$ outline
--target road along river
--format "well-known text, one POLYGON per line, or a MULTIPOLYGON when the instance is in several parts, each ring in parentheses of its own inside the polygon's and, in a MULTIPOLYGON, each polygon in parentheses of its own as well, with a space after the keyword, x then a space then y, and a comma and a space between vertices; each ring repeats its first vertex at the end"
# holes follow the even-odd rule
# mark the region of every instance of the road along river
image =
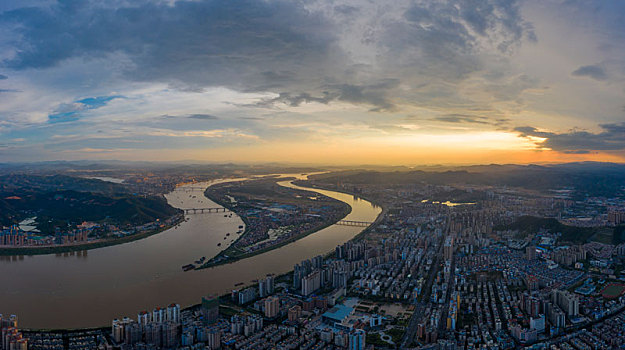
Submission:
MULTIPOLYGON (((73 254, 25 256, 0 259, 0 314, 18 314, 22 328, 77 328, 107 326, 112 319, 127 316, 134 318, 139 311, 167 305, 173 302, 186 306, 198 303, 202 295, 228 292, 241 282, 247 284, 270 273, 280 274, 291 270, 294 264, 317 255, 326 253, 357 235, 364 227, 332 225, 287 245, 262 254, 228 264, 206 269, 183 272, 180 266, 191 263, 203 256, 210 259, 228 246, 243 222, 236 214, 189 214, 184 222, 177 227, 135 242, 101 248, 73 254)), ((373 222, 382 210, 366 201, 347 194, 331 191, 299 187, 283 180, 282 185, 317 192, 349 204, 353 210, 344 220, 373 222)), ((205 197, 203 188, 219 182, 234 181, 230 179, 185 186, 194 188, 174 191, 165 196, 172 206, 179 208, 221 207, 205 197)))

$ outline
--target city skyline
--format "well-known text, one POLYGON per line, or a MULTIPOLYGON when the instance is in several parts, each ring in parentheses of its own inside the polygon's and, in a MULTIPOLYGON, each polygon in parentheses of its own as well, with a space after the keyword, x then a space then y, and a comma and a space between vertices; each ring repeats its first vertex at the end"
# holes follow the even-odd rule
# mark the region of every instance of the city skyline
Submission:
POLYGON ((0 2, 0 277, 0 350, 320 350, 625 349, 625 39, 625 0, 5 0, 0 2))
POLYGON ((0 6, 0 162, 56 160, 105 159, 166 161, 259 162, 408 165, 425 164, 534 163, 582 161, 625 162, 625 132, 623 95, 625 91, 625 52, 622 2, 560 1, 393 1, 368 3, 361 1, 105 1, 4 1, 0 6))

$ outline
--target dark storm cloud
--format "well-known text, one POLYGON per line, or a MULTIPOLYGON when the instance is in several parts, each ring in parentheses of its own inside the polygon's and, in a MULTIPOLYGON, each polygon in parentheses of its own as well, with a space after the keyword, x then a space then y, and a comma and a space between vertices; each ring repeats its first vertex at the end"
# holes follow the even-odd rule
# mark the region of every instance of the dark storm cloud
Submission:
POLYGON ((369 104, 375 106, 370 110, 375 112, 386 111, 391 111, 395 109, 395 105, 388 99, 389 90, 393 89, 398 83, 396 80, 367 86, 360 86, 348 84, 344 84, 338 87, 340 93, 339 100, 357 104, 364 103, 369 104))
POLYGON ((136 6, 120 8, 108 8, 96 2, 64 0, 49 8, 24 8, 6 12, 0 16, 0 21, 5 24, 12 23, 20 38, 17 56, 3 63, 13 69, 48 68, 74 57, 100 57, 113 53, 122 53, 132 60, 133 66, 125 73, 132 79, 143 81, 181 82, 194 86, 228 86, 243 89, 276 81, 271 76, 262 75, 267 71, 280 71, 288 67, 292 71, 305 71, 305 66, 310 64, 321 65, 331 56, 333 33, 322 17, 304 9, 300 3, 287 1, 179 1, 171 6, 163 3, 140 2, 136 6))
POLYGON ((381 41, 389 53, 389 63, 393 65, 409 66, 421 76, 442 78, 446 81, 456 81, 464 79, 467 75, 484 68, 477 54, 487 45, 493 45, 500 53, 506 53, 520 43, 523 38, 535 39, 531 26, 521 18, 518 1, 490 0, 472 0, 470 1, 440 1, 436 2, 426 1, 413 3, 404 14, 403 20, 390 23, 384 32, 381 41))
POLYGON ((278 97, 267 99, 262 100, 257 103, 250 105, 245 105, 251 107, 272 107, 276 104, 282 103, 290 106, 295 107, 299 106, 303 103, 317 102, 318 103, 327 104, 338 97, 337 93, 332 93, 324 91, 321 97, 316 97, 308 93, 293 94, 286 92, 281 92, 278 97))
POLYGON ((374 106, 370 110, 376 112, 388 110, 392 110, 396 107, 390 101, 387 96, 390 90, 394 89, 399 82, 391 79, 370 85, 354 85, 350 84, 330 85, 324 87, 325 90, 318 96, 314 96, 309 93, 292 94, 287 92, 281 92, 278 97, 263 100, 253 104, 244 105, 250 107, 271 107, 281 103, 293 107, 299 106, 303 103, 309 103, 313 102, 327 104, 333 101, 339 101, 374 106))
POLYGON ((597 65, 587 65, 580 67, 576 70, 571 73, 573 76, 584 77, 588 77, 600 81, 606 80, 608 77, 604 69, 597 65))
POLYGON ((600 124, 602 131, 598 133, 593 133, 581 130, 579 131, 575 130, 564 133, 557 133, 541 131, 533 127, 528 126, 515 128, 514 131, 518 132, 522 137, 532 136, 547 139, 538 143, 539 146, 550 148, 554 150, 569 153, 587 153, 591 151, 614 151, 625 150, 625 123, 616 124, 612 123, 610 124, 600 124))
POLYGON ((358 73, 369 73, 371 67, 353 65, 347 54, 337 43, 346 15, 364 12, 361 8, 343 4, 331 5, 333 16, 306 8, 303 1, 259 1, 247 0, 225 1, 177 1, 172 5, 161 2, 138 1, 120 8, 113 8, 102 2, 61 0, 58 4, 40 8, 32 7, 8 11, 0 15, 0 23, 10 26, 16 33, 16 56, 4 62, 5 66, 18 70, 54 67, 71 58, 100 58, 112 54, 122 54, 129 59, 124 76, 133 80, 166 82, 181 90, 198 89, 207 86, 224 86, 241 91, 287 91, 293 105, 318 98, 324 100, 324 85, 335 85, 337 91, 328 91, 339 100, 357 103, 370 103, 375 111, 394 108, 389 99, 393 87, 372 91, 371 85, 380 80, 391 79, 411 80, 422 77, 458 80, 482 66, 474 55, 482 39, 492 42, 502 51, 518 43, 524 35, 531 36, 531 27, 520 17, 517 1, 489 0, 451 1, 414 3, 403 14, 381 29, 366 28, 372 37, 360 39, 387 52, 378 63, 382 68, 377 76, 359 77, 358 73), (297 91, 306 91, 309 96, 302 95, 297 91))

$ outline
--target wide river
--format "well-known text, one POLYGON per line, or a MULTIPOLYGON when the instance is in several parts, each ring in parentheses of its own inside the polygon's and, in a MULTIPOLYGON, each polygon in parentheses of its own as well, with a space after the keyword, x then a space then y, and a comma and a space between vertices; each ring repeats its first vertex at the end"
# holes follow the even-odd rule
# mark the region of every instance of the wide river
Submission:
MULTIPOLYGON (((333 225, 280 248, 233 263, 202 270, 183 272, 181 266, 205 256, 208 260, 227 247, 237 235, 239 225, 245 225, 237 215, 212 214, 188 214, 186 220, 177 227, 138 241, 86 251, 79 254, 25 256, 0 259, 0 313, 18 315, 20 328, 75 328, 108 326, 112 319, 127 316, 134 318, 139 311, 175 303, 185 306, 199 303, 203 295, 228 292, 241 282, 247 284, 270 273, 280 274, 291 270, 294 264, 311 257, 329 252, 362 231, 362 227, 333 225)), ((298 187, 283 180, 282 185, 318 192, 349 204, 353 211, 344 219, 358 221, 374 221, 382 210, 369 202, 344 193, 298 187)), ((206 187, 216 182, 188 185, 186 190, 176 190, 165 196, 172 206, 179 208, 220 207, 204 196, 199 186, 206 187)))

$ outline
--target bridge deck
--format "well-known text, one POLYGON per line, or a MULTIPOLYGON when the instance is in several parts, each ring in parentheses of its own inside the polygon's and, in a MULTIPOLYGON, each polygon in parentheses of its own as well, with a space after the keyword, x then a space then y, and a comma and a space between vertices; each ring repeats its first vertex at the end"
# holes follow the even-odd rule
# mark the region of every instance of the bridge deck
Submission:
POLYGON ((372 224, 372 222, 362 221, 344 220, 340 220, 335 224, 340 225, 349 226, 353 226, 366 227, 372 224))
MULTIPOLYGON (((185 214, 197 214, 212 213, 229 212, 228 208, 220 207, 212 207, 210 208, 191 208, 183 209, 185 214)), ((373 222, 362 221, 344 220, 340 220, 336 223, 337 225, 350 226, 367 227, 371 225, 373 222)))
POLYGON ((206 187, 196 186, 191 186, 189 187, 178 187, 174 189, 174 191, 183 192, 189 192, 206 189, 206 187))
POLYGON ((183 209, 185 214, 209 213, 211 213, 229 212, 228 208, 221 207, 214 207, 210 208, 189 208, 183 209))

